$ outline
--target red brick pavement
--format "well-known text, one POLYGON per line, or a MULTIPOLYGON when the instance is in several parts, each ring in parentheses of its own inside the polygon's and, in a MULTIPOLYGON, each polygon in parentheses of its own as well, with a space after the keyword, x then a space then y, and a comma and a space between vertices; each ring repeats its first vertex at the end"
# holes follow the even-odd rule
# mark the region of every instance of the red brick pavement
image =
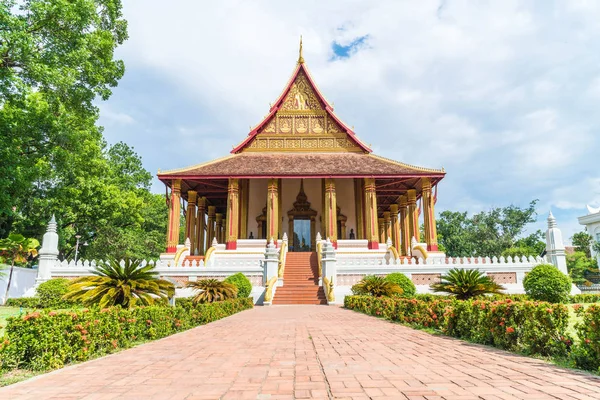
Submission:
POLYGON ((536 360, 444 337, 436 336, 339 308, 323 306, 274 306, 256 308, 180 334, 96 360, 70 367, 1 389, 0 399, 274 399, 489 399, 600 399, 600 378, 564 369, 536 360))

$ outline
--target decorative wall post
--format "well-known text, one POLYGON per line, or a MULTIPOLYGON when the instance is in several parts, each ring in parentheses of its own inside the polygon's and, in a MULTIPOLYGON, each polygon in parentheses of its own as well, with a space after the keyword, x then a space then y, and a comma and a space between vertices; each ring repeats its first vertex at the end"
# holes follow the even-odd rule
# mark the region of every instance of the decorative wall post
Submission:
POLYGON ((38 271, 36 279, 36 285, 46 281, 52 278, 52 269, 58 261, 59 250, 58 249, 58 244, 59 238, 57 232, 57 225, 54 214, 47 225, 47 230, 43 237, 41 250, 39 250, 38 267, 38 271))
POLYGON ((278 179, 272 178, 268 180, 267 207, 267 230, 266 228, 267 236, 267 240, 273 239, 276 247, 277 247, 277 240, 279 236, 279 224, 280 220, 279 211, 280 206, 279 201, 279 183, 278 179))
POLYGON ((325 200, 324 198, 325 205, 324 211, 325 221, 325 235, 326 239, 330 239, 334 247, 336 246, 338 237, 337 228, 337 209, 335 181, 331 178, 325 178, 325 200))
POLYGON ((205 216, 206 198, 202 197, 197 199, 197 206, 196 229, 196 252, 193 254, 201 255, 205 255, 205 216))
POLYGON ((399 209, 398 204, 390 204, 391 224, 392 242, 397 251, 399 252, 401 251, 400 242, 400 230, 398 217, 398 213, 399 209))
POLYGON ((425 236, 425 240, 427 244, 427 251, 438 251, 437 236, 437 232, 434 211, 434 199, 432 193, 431 178, 422 178, 422 199, 424 220, 425 236))
POLYGON ((273 239, 270 239, 267 245, 265 253, 265 259, 263 263, 264 267, 263 269, 265 286, 264 305, 271 305, 276 289, 278 278, 278 271, 279 259, 278 252, 273 239))
POLYGON ((377 203, 375 182, 375 178, 364 178, 365 196, 365 230, 366 238, 368 241, 368 245, 369 249, 379 249, 377 213, 377 203))
POLYGON ((233 250, 237 249, 237 241, 239 233, 239 180, 234 178, 229 179, 228 189, 227 212, 228 218, 226 249, 233 250))
POLYGON ((218 241, 215 224, 216 222, 216 207, 214 206, 208 206, 208 210, 207 231, 207 237, 206 239, 207 247, 211 247, 207 244, 212 243, 212 242, 216 237, 218 241))
POLYGON ((408 215, 408 210, 407 195, 401 195, 399 198, 400 218, 399 225, 400 225, 401 245, 401 255, 406 256, 410 256, 410 246, 411 240, 408 215))
POLYGON ((177 245, 179 244, 179 240, 181 204, 180 196, 181 180, 173 180, 172 185, 169 206, 168 233, 167 231, 167 253, 175 253, 177 249, 177 245))
POLYGON ((412 240, 413 236, 417 242, 420 242, 419 222, 419 218, 418 211, 416 204, 416 190, 412 189, 407 191, 408 200, 407 198, 408 210, 409 230, 409 234, 412 240))
POLYGON ((354 181, 355 205, 356 219, 356 239, 365 239, 364 228, 364 197, 362 183, 361 179, 355 178, 354 181))
POLYGON ((221 213, 216 213, 215 216, 215 235, 219 243, 223 243, 224 242, 223 237, 223 231, 224 233, 223 226, 223 214, 221 213))
POLYGON ((335 304, 334 284, 337 280, 337 264, 335 248, 329 239, 327 239, 322 248, 322 257, 321 261, 322 267, 322 284, 327 298, 328 304, 335 304))
POLYGON ((197 192, 191 190, 187 192, 188 196, 188 202, 186 216, 186 239, 190 239, 190 255, 196 254, 196 212, 197 192))
POLYGON ((566 275, 568 275, 566 261, 565 248, 562 237, 562 234, 556 223, 556 220, 550 211, 548 218, 548 229, 546 233, 546 249, 548 261, 558 268, 562 272, 566 275))

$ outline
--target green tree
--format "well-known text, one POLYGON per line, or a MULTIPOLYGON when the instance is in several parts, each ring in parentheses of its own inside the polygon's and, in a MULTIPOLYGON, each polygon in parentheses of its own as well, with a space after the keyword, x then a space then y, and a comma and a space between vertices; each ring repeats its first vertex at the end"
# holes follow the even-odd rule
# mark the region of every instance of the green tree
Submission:
POLYGON ((574 234, 571 238, 573 246, 576 248, 576 251, 583 252, 588 258, 591 257, 591 252, 590 252, 593 240, 593 237, 586 232, 582 231, 574 234))
POLYGON ((598 266, 596 260, 589 257, 582 251, 577 251, 571 254, 567 254, 566 259, 567 263, 567 267, 569 275, 573 281, 573 283, 580 285, 588 282, 586 275, 590 273, 598 273, 598 266))
POLYGON ((523 247, 533 254, 539 254, 538 250, 543 249, 542 233, 539 231, 524 238, 520 238, 529 223, 535 222, 536 218, 535 206, 538 200, 533 200, 526 209, 512 205, 501 208, 494 208, 489 211, 484 211, 469 217, 466 212, 443 211, 437 221, 438 241, 444 248, 449 256, 455 257, 460 256, 501 256, 505 250, 516 247, 523 247))
POLYGON ((37 248, 40 244, 36 239, 26 238, 24 236, 17 234, 11 234, 6 238, 0 240, 0 256, 5 259, 10 261, 11 263, 4 300, 5 303, 7 301, 12 279, 15 263, 23 263, 27 262, 28 257, 37 255, 37 248))
MULTIPOLYGON (((15 220, 22 218, 27 209, 21 206, 29 198, 42 197, 49 199, 69 185, 77 185, 99 171, 103 145, 101 131, 95 124, 98 117, 98 109, 92 102, 98 97, 106 100, 124 72, 123 62, 114 58, 114 49, 127 38, 126 21, 121 17, 121 0, 94 0, 80 1, 58 0, 1 0, 0 5, 0 132, 0 164, 3 172, 0 176, 0 238, 8 235, 15 220)), ((50 215, 50 210, 41 210, 45 214, 41 226, 45 224, 50 215)), ((93 179, 88 185, 94 185, 93 179)))
POLYGON ((69 291, 62 299, 83 303, 85 305, 97 305, 101 308, 116 305, 128 308, 138 305, 151 305, 157 302, 165 302, 175 294, 175 286, 170 282, 159 278, 158 274, 152 265, 142 265, 141 260, 126 260, 123 267, 117 259, 112 259, 107 263, 98 265, 93 272, 94 276, 86 276, 73 280, 69 287, 69 291))

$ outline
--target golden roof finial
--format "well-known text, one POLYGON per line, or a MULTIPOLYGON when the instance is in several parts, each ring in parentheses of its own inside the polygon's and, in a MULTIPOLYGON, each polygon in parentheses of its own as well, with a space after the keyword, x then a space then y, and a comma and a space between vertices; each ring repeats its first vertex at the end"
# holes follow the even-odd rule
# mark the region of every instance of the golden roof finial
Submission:
POLYGON ((304 62, 303 53, 302 36, 301 34, 300 40, 299 53, 298 64, 303 64, 304 62))

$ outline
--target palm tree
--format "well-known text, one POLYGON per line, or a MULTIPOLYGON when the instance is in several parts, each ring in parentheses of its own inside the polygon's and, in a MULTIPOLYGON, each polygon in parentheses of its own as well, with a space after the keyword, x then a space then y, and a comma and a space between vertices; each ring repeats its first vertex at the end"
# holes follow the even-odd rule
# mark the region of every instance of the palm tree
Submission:
POLYGON ((354 295, 369 295, 377 297, 399 295, 403 294, 403 289, 397 284, 386 280, 385 278, 377 276, 365 276, 360 282, 354 285, 351 289, 354 295))
POLYGON ((120 305, 125 308, 130 308, 136 305, 151 305, 158 301, 166 301, 175 294, 175 286, 167 280, 159 279, 158 272, 154 271, 151 264, 143 265, 141 260, 126 260, 123 266, 117 259, 111 259, 107 263, 96 266, 93 272, 94 276, 87 276, 76 279, 69 285, 69 291, 63 298, 67 300, 79 301, 85 305, 98 305, 102 308, 115 305, 120 305))
POLYGON ((6 259, 10 259, 11 263, 4 301, 5 303, 8 298, 10 288, 12 279, 15 262, 26 262, 29 256, 35 257, 38 254, 36 249, 40 244, 36 239, 26 238, 19 234, 11 234, 6 238, 0 240, 0 256, 6 259))
POLYGON ((454 295, 457 299, 464 300, 484 294, 501 294, 505 288, 501 285, 496 283, 489 277, 477 270, 453 269, 446 275, 441 276, 441 282, 429 285, 433 291, 448 293, 454 295))
POLYGON ((203 280, 192 282, 188 282, 187 286, 198 292, 193 299, 193 303, 210 303, 230 299, 237 297, 238 289, 235 285, 215 279, 203 279, 203 280))

